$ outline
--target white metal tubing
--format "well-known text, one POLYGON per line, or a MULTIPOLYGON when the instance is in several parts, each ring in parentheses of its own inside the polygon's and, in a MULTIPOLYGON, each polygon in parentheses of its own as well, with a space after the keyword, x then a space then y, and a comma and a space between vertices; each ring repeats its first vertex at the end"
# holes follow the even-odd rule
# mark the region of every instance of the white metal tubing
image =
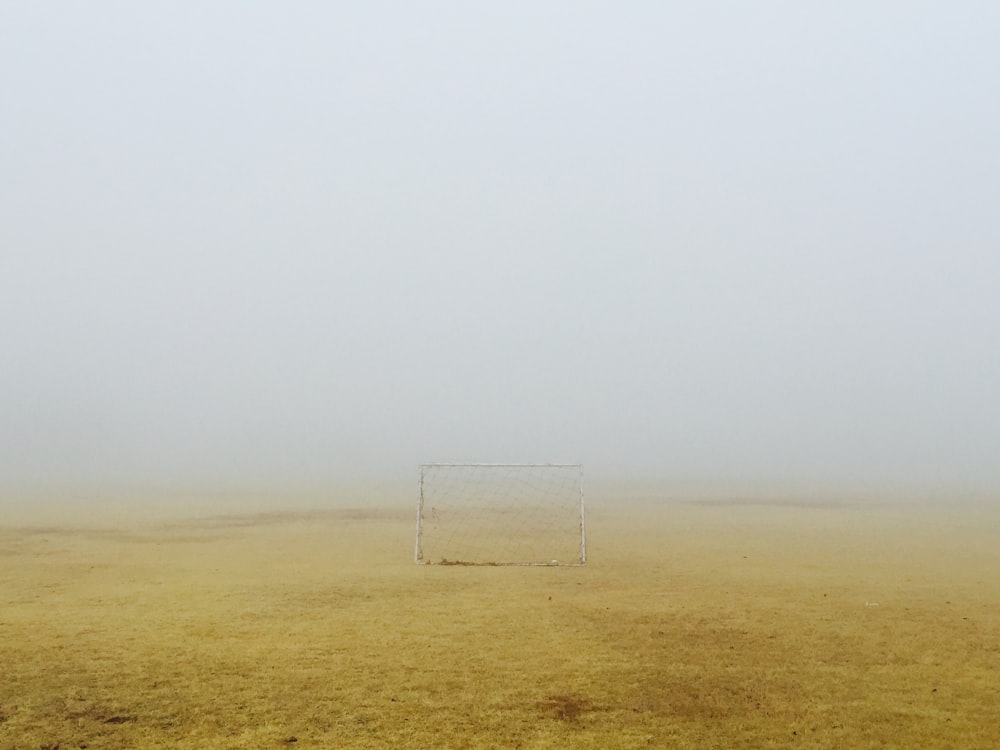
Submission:
POLYGON ((580 533, 581 537, 580 542, 580 565, 586 563, 586 546, 585 523, 584 483, 583 468, 580 464, 580 533))
POLYGON ((540 468, 579 468, 583 469, 581 464, 545 463, 428 463, 419 465, 421 469, 433 467, 440 467, 457 468, 466 467, 529 468, 537 467, 540 468))
MULTIPOLYGON (((575 468, 579 469, 580 497, 580 547, 579 562, 573 565, 579 566, 586 563, 586 548, 585 505, 582 464, 576 463, 438 463, 419 464, 419 484, 416 525, 416 535, 414 559, 415 563, 424 564, 422 548, 422 512, 424 501, 424 476, 426 470, 437 467, 446 468, 575 468)), ((548 563, 496 563, 500 566, 548 566, 548 563)))
POLYGON ((423 464, 420 468, 418 495, 417 511, 416 520, 416 535, 414 557, 414 562, 419 564, 423 562, 422 545, 422 525, 423 491, 424 468, 423 464))

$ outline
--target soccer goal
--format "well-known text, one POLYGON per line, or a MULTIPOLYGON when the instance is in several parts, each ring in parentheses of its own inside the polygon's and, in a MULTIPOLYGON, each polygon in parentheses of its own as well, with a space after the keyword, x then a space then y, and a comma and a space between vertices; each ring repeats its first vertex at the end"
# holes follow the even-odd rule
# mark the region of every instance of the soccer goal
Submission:
POLYGON ((423 564, 456 565, 582 565, 586 560, 582 466, 578 464, 451 464, 436 463, 420 465, 416 529, 415 562, 423 564))

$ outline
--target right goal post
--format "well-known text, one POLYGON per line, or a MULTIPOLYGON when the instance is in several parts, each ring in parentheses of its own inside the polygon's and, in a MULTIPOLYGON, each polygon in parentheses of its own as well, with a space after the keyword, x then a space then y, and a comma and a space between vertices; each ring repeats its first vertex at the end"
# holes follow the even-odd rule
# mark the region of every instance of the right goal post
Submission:
POLYGON ((419 466, 419 489, 414 560, 419 564, 458 565, 583 565, 586 561, 586 543, 582 464, 427 463, 419 466))

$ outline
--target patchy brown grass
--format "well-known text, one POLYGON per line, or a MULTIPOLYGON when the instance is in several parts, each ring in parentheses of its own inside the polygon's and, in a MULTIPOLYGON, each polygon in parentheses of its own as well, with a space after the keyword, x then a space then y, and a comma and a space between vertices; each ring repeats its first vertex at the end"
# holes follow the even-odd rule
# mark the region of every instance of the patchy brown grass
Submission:
POLYGON ((274 512, 184 520, 175 518, 119 529, 107 518, 86 527, 48 523, 0 527, 0 748, 264 748, 268 747, 633 748, 997 747, 1000 743, 996 714, 1000 696, 1000 517, 996 511, 923 510, 844 503, 647 503, 624 508, 609 496, 591 499, 588 516, 590 564, 580 567, 413 566, 411 513, 405 509, 274 512))

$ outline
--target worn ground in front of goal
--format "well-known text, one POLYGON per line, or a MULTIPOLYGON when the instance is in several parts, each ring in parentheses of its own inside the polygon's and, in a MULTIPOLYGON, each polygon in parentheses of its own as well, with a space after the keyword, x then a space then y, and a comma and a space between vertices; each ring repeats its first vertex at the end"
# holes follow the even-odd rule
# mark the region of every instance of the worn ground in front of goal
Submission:
POLYGON ((591 496, 588 515, 590 564, 582 568, 468 568, 413 565, 411 509, 343 498, 334 505, 292 512, 259 506, 247 512, 140 515, 6 512, 0 525, 0 748, 297 748, 966 747, 1000 746, 1000 513, 960 503, 946 507, 855 502, 659 497, 654 491, 631 500, 609 491, 591 496))

